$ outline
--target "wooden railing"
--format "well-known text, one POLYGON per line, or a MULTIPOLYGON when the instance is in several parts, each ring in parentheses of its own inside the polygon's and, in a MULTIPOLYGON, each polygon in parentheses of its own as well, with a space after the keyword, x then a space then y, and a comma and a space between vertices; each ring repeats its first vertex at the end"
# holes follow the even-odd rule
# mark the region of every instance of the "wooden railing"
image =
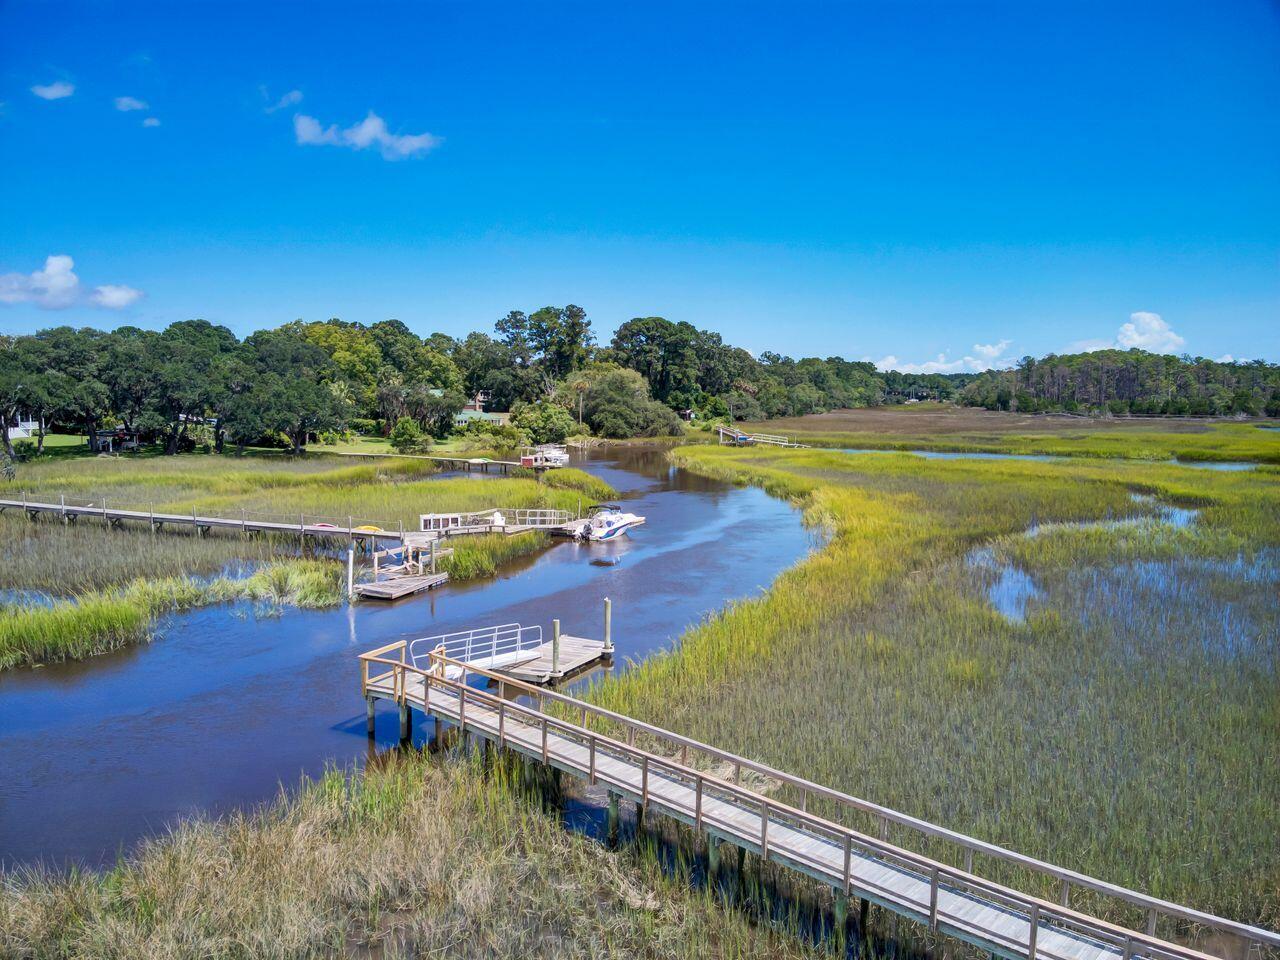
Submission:
MULTIPOLYGON (((1030 919, 1031 942, 1007 945, 1034 960, 1036 931, 1046 922, 1112 945, 1125 960, 1135 955, 1163 960, 1203 960, 1207 954, 1156 937, 1157 918, 1168 916, 1241 938, 1252 953, 1280 949, 1280 934, 1185 907, 1059 867, 886 808, 586 702, 433 653, 426 669, 406 662, 404 641, 387 645, 362 655, 362 692, 368 697, 371 684, 391 678, 394 700, 405 705, 408 676, 422 677, 424 708, 430 709, 430 690, 442 689, 457 697, 460 724, 465 728, 467 703, 487 706, 498 713, 498 741, 507 742, 506 717, 514 715, 541 732, 543 760, 548 760, 547 740, 550 730, 587 748, 590 760, 584 772, 592 783, 604 778, 596 766, 601 752, 640 766, 643 772, 640 802, 650 803, 649 777, 655 773, 691 786, 697 799, 691 816, 696 828, 718 827, 723 833, 737 828, 710 820, 703 806, 708 795, 727 799, 760 815, 762 835, 752 841, 764 856, 770 856, 769 822, 784 823, 843 847, 843 875, 833 878, 846 894, 852 890, 851 861, 854 854, 870 856, 912 872, 929 883, 930 903, 905 912, 936 927, 939 885, 959 889, 1025 914, 1030 919), (810 797, 821 797, 842 807, 877 816, 883 826, 892 823, 956 844, 967 852, 963 869, 890 843, 883 834, 876 838, 806 809, 810 797), (1063 895, 1057 904, 973 874, 972 853, 980 853, 1063 881, 1063 895), (1072 909, 1068 902, 1071 887, 1087 888, 1142 908, 1147 914, 1146 930, 1139 932, 1072 909), (790 805, 740 783, 744 769, 799 790, 799 805, 790 805), (706 760, 733 765, 732 781, 691 765, 700 756, 706 760), (667 744, 680 759, 635 746, 641 736, 667 744), (497 685, 497 694, 467 687, 467 675, 483 676, 497 685), (592 720, 622 726, 625 740, 591 729, 592 720), (526 706, 507 697, 512 692, 533 699, 537 706, 526 706), (550 702, 579 723, 546 712, 550 702), (371 663, 391 668, 382 674, 370 676, 371 663), (444 676, 446 664, 456 667, 454 679, 444 676), (383 656, 398 650, 398 659, 383 656)), ((827 866, 811 861, 807 866, 825 871, 827 866)), ((631 784, 614 783, 630 792, 631 784)))

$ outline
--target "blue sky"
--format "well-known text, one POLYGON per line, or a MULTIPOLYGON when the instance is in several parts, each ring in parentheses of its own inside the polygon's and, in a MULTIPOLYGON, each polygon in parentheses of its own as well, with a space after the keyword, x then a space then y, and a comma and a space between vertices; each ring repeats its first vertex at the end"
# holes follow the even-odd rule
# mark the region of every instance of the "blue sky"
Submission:
POLYGON ((1014 357, 1117 342, 1197 355, 1280 358, 1280 6, 1265 0, 1180 3, 1080 2, 500 4, 39 3, 5 0, 0 22, 0 333, 64 324, 159 326, 198 315, 242 333, 293 319, 403 320, 418 332, 486 330, 509 309, 579 302, 604 338, 630 316, 660 315, 717 330, 749 350, 873 359, 902 369, 972 369, 1014 357))

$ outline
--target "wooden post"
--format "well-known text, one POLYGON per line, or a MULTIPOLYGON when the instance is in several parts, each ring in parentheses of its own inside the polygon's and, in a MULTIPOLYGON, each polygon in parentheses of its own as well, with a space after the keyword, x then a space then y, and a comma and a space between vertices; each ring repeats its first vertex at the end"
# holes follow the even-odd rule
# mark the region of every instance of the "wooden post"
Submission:
POLYGON ((847 938, 848 910, 849 903, 848 896, 841 890, 836 890, 834 900, 833 919, 834 935, 838 950, 842 955, 845 951, 845 946, 847 938))
POLYGON ((608 791, 607 834, 607 840, 610 845, 616 845, 618 841, 620 818, 620 795, 613 791, 608 791))
POLYGON ((370 738, 374 737, 375 725, 375 717, 374 698, 370 696, 366 698, 367 707, 366 711, 367 733, 370 738))
POLYGON ((614 651, 613 644, 611 638, 611 600, 607 596, 604 600, 604 640, 603 653, 610 656, 614 651))
POLYGON ((708 835, 707 840, 707 868, 708 876, 713 885, 719 877, 721 853, 720 849, 721 841, 716 836, 708 835))
POLYGON ((373 582, 375 583, 378 581, 379 571, 378 572, 379 564, 379 558, 377 550, 373 551, 373 582))
POLYGON ((430 540, 430 572, 434 575, 437 571, 437 539, 430 540))
POLYGON ((553 626, 552 653, 552 667, 551 672, 553 677, 559 677, 559 661, 561 630, 560 619, 553 619, 553 626))
POLYGON ((411 719, 410 708, 407 702, 400 703, 400 710, 399 719, 400 723, 399 730, 399 737, 401 742, 409 741, 411 734, 411 719))
POLYGON ((354 569, 355 549, 354 542, 350 542, 347 557, 347 594, 349 602, 354 598, 354 569))

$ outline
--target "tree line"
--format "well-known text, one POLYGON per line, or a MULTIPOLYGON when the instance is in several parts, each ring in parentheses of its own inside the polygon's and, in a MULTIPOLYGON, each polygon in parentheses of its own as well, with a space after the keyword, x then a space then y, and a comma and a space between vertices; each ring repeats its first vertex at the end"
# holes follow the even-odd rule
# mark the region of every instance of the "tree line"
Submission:
POLYGON ((1280 417, 1280 366, 1261 360, 1232 362, 1216 361, 1204 358, 1149 353, 1135 348, 1033 358, 1025 357, 1010 370, 988 371, 969 380, 958 392, 958 401, 966 405, 1023 412, 1077 412, 1122 415, 1210 416, 1246 415, 1280 417))
POLYGON ((1014 369, 976 374, 904 374, 837 357, 793 359, 768 350, 758 356, 724 342, 720 334, 658 317, 638 317, 623 323, 607 344, 598 343, 586 311, 572 305, 507 313, 489 333, 417 336, 403 322, 295 321, 239 339, 229 329, 199 319, 176 322, 160 332, 126 326, 110 331, 62 326, 29 335, 0 337, 0 407, 5 452, 13 456, 8 424, 21 412, 40 421, 39 448, 46 427, 87 432, 117 426, 173 453, 192 447, 197 433, 217 449, 267 442, 302 450, 311 438, 343 430, 397 437, 405 448, 451 433, 467 399, 483 394, 490 410, 511 411, 510 428, 473 424, 468 429, 510 443, 559 441, 574 431, 619 438, 678 434, 681 417, 751 421, 926 398, 1024 412, 1059 410, 1203 415, 1241 413, 1280 415, 1280 367, 1262 362, 1226 363, 1130 350, 1024 359, 1014 369))

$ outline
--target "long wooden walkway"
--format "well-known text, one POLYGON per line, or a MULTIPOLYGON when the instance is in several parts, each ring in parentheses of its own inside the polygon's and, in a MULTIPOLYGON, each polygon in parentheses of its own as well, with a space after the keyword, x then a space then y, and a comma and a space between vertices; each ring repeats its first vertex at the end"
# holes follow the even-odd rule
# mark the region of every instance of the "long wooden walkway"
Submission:
POLYGON ((154 530, 166 525, 192 526, 202 533, 217 529, 247 532, 288 534, 316 537, 332 537, 361 541, 371 539, 402 541, 405 535, 403 528, 386 529, 377 522, 357 522, 357 518, 348 518, 344 524, 339 517, 334 524, 316 517, 299 516, 297 520, 255 518, 247 514, 232 516, 166 512, 110 507, 106 501, 80 503, 68 502, 64 499, 57 503, 24 499, 0 499, 0 512, 6 509, 21 509, 33 519, 40 514, 56 515, 65 522, 73 522, 81 517, 99 517, 114 527, 124 521, 149 523, 154 530))
POLYGON ((765 434, 750 434, 736 429, 719 426, 717 429, 720 445, 751 446, 763 445, 790 448, 809 448, 810 445, 797 442, 786 436, 765 434))
POLYGON ((581 778, 706 833, 711 843, 726 841, 830 885, 839 897, 856 896, 996 955, 1016 960, 1132 960, 1202 960, 1209 955, 1157 936, 1159 921, 1196 925, 1242 943, 1244 956, 1280 949, 1280 934, 1217 917, 1078 874, 892 811, 610 711, 441 656, 432 656, 424 669, 404 660, 404 644, 393 644, 362 655, 362 692, 368 702, 371 731, 375 700, 388 699, 400 705, 402 735, 406 734, 412 707, 457 724, 463 730, 581 778), (1052 877, 1062 884, 1060 902, 1052 902, 983 878, 972 863, 975 853, 1052 877), (1071 891, 1078 888, 1112 897, 1146 914, 1146 930, 1126 929, 1069 907, 1071 891), (964 861, 960 867, 915 853, 884 839, 889 823, 954 843, 964 861), (838 821, 869 812, 882 822, 881 838, 860 832, 838 821), (769 793, 740 783, 743 771, 751 771, 771 785, 769 793), (819 800, 835 819, 818 815, 807 808, 819 800), (467 678, 488 680, 497 690, 469 686, 467 678), (799 796, 794 805, 778 798, 782 791, 799 796))
POLYGON ((535 464, 531 466, 523 466, 520 462, 480 457, 449 456, 439 455, 349 451, 319 451, 332 456, 407 459, 430 461, 445 464, 449 469, 464 472, 475 472, 488 473, 494 470, 504 475, 515 469, 531 470, 538 473, 555 468, 548 464, 535 464))

